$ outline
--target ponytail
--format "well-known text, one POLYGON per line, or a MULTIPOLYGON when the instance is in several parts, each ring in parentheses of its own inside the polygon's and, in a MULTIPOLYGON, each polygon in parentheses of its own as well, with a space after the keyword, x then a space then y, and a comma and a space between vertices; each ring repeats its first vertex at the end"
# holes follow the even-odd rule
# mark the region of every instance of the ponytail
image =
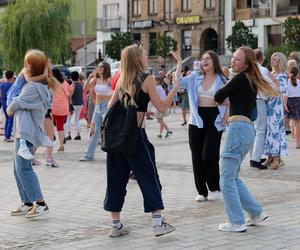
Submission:
POLYGON ((294 66, 292 67, 291 67, 289 72, 290 76, 290 79, 293 86, 295 87, 297 86, 297 82, 298 68, 294 66))

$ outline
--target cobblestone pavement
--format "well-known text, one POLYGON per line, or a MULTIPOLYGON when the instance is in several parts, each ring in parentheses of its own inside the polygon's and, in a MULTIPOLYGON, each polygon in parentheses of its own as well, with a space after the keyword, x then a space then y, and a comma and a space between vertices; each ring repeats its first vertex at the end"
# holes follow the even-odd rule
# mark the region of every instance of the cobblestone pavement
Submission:
MULTIPOLYGON (((11 217, 8 212, 17 206, 20 202, 13 174, 12 157, 13 144, 0 141, 0 249, 154 249, 285 249, 300 249, 300 165, 300 151, 294 149, 294 143, 289 136, 290 155, 286 160, 286 166, 278 170, 270 170, 260 171, 249 167, 248 158, 244 161, 241 175, 253 193, 263 205, 266 213, 270 216, 267 221, 258 226, 248 228, 247 233, 237 234, 219 232, 216 227, 226 219, 222 201, 210 201, 198 204, 195 200, 196 194, 193 177, 187 135, 187 127, 180 127, 180 114, 172 114, 166 119, 174 134, 168 139, 160 139, 156 137, 158 126, 155 121, 149 121, 147 130, 150 139, 155 146, 156 150, 157 163, 163 188, 163 196, 165 205, 164 216, 169 223, 177 227, 176 231, 171 234, 156 238, 152 236, 151 218, 150 214, 144 214, 142 197, 136 182, 129 181, 127 189, 127 195, 121 221, 130 229, 130 235, 116 239, 112 239, 107 236, 111 223, 109 213, 105 212, 102 207, 106 185, 105 154, 98 148, 94 162, 84 163, 78 161, 86 145, 88 132, 82 123, 82 141, 71 141, 67 143, 65 153, 54 155, 61 167, 53 168, 42 165, 35 168, 40 180, 45 199, 49 206, 51 213, 46 216, 35 219, 29 220, 24 217, 11 217)), ((44 157, 43 149, 39 149, 37 156, 41 161, 44 157)))

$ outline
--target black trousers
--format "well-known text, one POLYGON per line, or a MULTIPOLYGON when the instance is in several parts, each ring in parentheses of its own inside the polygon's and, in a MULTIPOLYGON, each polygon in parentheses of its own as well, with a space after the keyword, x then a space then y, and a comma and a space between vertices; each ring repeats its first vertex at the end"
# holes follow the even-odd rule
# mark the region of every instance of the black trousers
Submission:
POLYGON ((217 107, 199 107, 198 112, 202 119, 204 124, 203 128, 199 128, 193 125, 189 125, 189 143, 191 151, 194 176, 196 187, 199 194, 207 197, 208 193, 208 189, 211 191, 220 191, 219 178, 220 180, 219 167, 219 159, 220 147, 222 132, 217 130, 214 124, 216 118, 219 112, 217 107))
POLYGON ((161 193, 161 188, 162 188, 157 171, 155 160, 155 153, 153 145, 149 141, 144 129, 141 129, 135 151, 135 153, 131 156, 126 157, 107 154, 107 183, 106 196, 104 202, 104 209, 113 212, 120 212, 123 206, 126 194, 126 188, 128 181, 130 170, 132 170, 140 188, 143 196, 144 204, 144 210, 146 213, 164 209, 161 193))

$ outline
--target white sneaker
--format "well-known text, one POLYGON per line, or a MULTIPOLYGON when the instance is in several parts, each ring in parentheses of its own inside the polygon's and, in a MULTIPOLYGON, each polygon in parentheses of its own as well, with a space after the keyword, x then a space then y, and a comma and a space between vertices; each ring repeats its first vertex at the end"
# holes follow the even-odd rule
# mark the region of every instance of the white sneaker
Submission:
POLYGON ((115 238, 118 237, 125 235, 127 235, 129 233, 129 229, 128 231, 127 229, 123 227, 123 224, 121 228, 113 227, 111 227, 111 229, 109 233, 109 237, 115 238))
POLYGON ((221 192, 219 191, 212 191, 214 192, 209 192, 208 196, 208 200, 221 200, 223 197, 221 192))
POLYGON ((234 224, 227 222, 229 223, 220 224, 218 227, 219 230, 225 232, 246 232, 247 230, 247 228, 245 224, 240 225, 234 224))
POLYGON ((258 216, 252 216, 248 215, 250 216, 246 218, 246 225, 248 226, 252 226, 261 222, 267 219, 268 217, 268 215, 263 212, 258 216))
POLYGON ((39 204, 35 204, 31 210, 24 216, 27 218, 32 218, 44 215, 48 213, 49 213, 49 209, 47 205, 43 206, 37 205, 39 204))
POLYGON ((44 134, 42 141, 42 146, 49 147, 54 147, 55 145, 55 143, 51 141, 49 137, 45 135, 44 134))
POLYGON ((155 237, 161 236, 168 233, 172 232, 177 229, 176 228, 167 223, 163 221, 162 224, 163 225, 155 225, 153 228, 153 232, 155 237))
POLYGON ((24 204, 19 207, 11 211, 11 216, 19 216, 27 214, 33 207, 34 206, 28 206, 24 204))
POLYGON ((205 197, 202 195, 200 195, 198 194, 195 199, 196 199, 197 202, 202 202, 207 201, 207 197, 205 197))
POLYGON ((18 151, 18 155, 27 160, 31 160, 35 158, 34 157, 30 151, 29 148, 25 147, 21 147, 21 145, 18 151))

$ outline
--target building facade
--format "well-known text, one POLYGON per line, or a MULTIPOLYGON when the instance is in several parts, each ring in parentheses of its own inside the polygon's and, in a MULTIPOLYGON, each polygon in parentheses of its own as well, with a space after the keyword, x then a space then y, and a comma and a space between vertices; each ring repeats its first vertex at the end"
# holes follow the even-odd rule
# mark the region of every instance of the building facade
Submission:
POLYGON ((224 54, 224 0, 216 0, 128 0, 128 14, 129 12, 128 25, 128 30, 132 33, 134 41, 143 43, 144 47, 150 56, 154 56, 155 52, 153 42, 159 34, 162 35, 164 34, 170 36, 177 41, 177 48, 181 50, 183 57, 193 56, 197 57, 203 52, 210 49, 215 51, 220 54, 224 54))
MULTIPOLYGON (((232 33, 232 27, 237 19, 243 21, 246 26, 250 27, 252 31, 258 38, 258 47, 264 50, 266 50, 270 44, 274 46, 280 45, 282 41, 282 23, 290 16, 296 16, 300 17, 300 0, 232 0, 226 1, 225 10, 225 38, 232 33)), ((226 48, 226 54, 232 53, 226 48)), ((223 47, 227 47, 225 43, 223 47)))
POLYGON ((97 5, 97 51, 101 51, 102 55, 106 56, 106 43, 111 40, 111 34, 116 31, 127 32, 128 16, 128 2, 125 0, 98 0, 97 5))

